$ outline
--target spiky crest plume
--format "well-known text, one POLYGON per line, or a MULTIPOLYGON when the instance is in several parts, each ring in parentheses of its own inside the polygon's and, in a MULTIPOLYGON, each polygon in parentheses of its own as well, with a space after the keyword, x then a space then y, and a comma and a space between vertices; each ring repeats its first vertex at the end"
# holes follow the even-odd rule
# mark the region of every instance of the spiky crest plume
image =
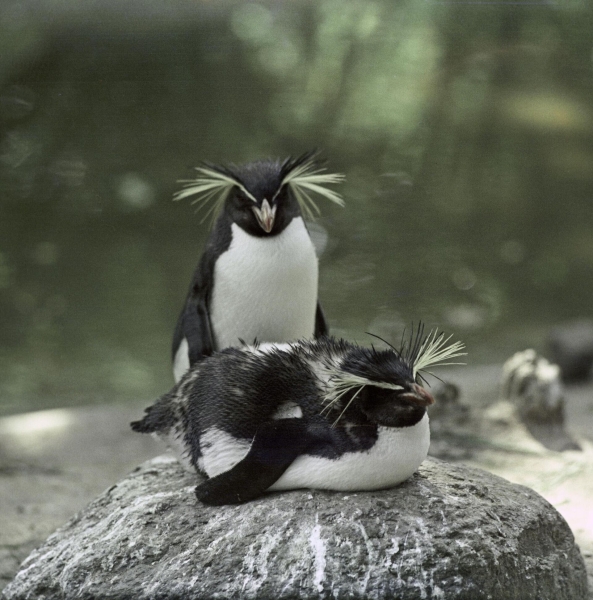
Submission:
POLYGON ((453 335, 445 336, 444 332, 439 333, 437 329, 434 329, 424 338, 418 350, 413 356, 411 367, 415 376, 423 371, 432 374, 427 368, 437 366, 460 365, 465 363, 453 362, 446 362, 452 359, 467 355, 467 353, 461 351, 465 349, 465 345, 459 341, 448 344, 453 335))
POLYGON ((283 164, 283 170, 285 174, 280 187, 288 185, 295 197, 305 217, 309 220, 313 220, 322 213, 311 195, 315 193, 343 207, 345 202, 338 193, 323 186, 329 184, 338 184, 343 182, 345 178, 344 174, 332 173, 325 173, 326 169, 319 164, 317 151, 313 151, 302 155, 296 159, 287 159, 283 164))
POLYGON ((197 196, 191 203, 198 205, 198 212, 210 204, 201 221, 204 222, 211 214, 213 223, 221 210, 232 187, 238 187, 251 201, 258 202, 238 178, 228 169, 205 163, 205 166, 194 168, 200 175, 194 179, 178 181, 183 184, 183 189, 174 194, 173 199, 177 201, 192 196, 197 196))
MULTIPOLYGON (((295 158, 290 157, 278 164, 281 181, 276 196, 286 184, 294 195, 305 218, 312 221, 321 213, 312 195, 318 195, 344 207, 344 201, 340 195, 323 185, 340 183, 344 181, 344 174, 326 173, 318 160, 318 152, 312 151, 295 158)), ((192 204, 198 204, 198 211, 208 208, 201 221, 206 220, 211 214, 213 223, 219 214, 232 188, 237 187, 256 204, 256 199, 249 191, 236 172, 241 168, 234 165, 222 166, 206 163, 195 169, 199 174, 195 179, 179 180, 183 185, 183 189, 175 193, 173 197, 175 201, 195 196, 192 204)))
MULTIPOLYGON (((405 331, 402 337, 401 347, 398 349, 382 338, 373 334, 370 334, 387 344, 396 357, 402 361, 411 371, 413 380, 418 377, 426 384, 422 371, 436 377, 436 375, 426 370, 430 367, 463 364, 456 362, 448 362, 452 359, 466 355, 464 343, 458 341, 447 344, 453 335, 446 336, 443 332, 439 333, 437 329, 432 330, 424 337, 424 326, 421 322, 415 332, 413 326, 409 338, 405 340, 405 331)), ((321 368, 326 384, 324 399, 325 405, 321 413, 331 410, 345 396, 350 392, 355 391, 332 425, 335 426, 348 408, 365 386, 379 387, 383 389, 400 390, 404 388, 399 384, 367 378, 344 370, 340 361, 334 359, 325 362, 321 368)), ((373 346, 370 352, 370 360, 379 356, 379 352, 373 346)))

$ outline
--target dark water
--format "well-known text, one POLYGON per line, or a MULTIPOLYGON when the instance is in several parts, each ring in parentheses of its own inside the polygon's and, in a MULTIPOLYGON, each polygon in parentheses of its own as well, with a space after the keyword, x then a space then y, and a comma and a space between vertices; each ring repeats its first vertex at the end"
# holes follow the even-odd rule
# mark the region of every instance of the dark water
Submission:
POLYGON ((92 2, 4 2, 0 9, 0 411, 6 413, 45 407, 153 398, 170 387, 169 347, 172 330, 208 229, 188 203, 171 202, 177 179, 186 177, 200 160, 240 162, 270 155, 282 157, 321 147, 332 170, 345 173, 346 209, 326 205, 314 233, 322 244, 320 295, 334 333, 365 342, 367 330, 397 341, 404 327, 419 320, 442 327, 468 343, 470 365, 500 360, 529 345, 541 349, 552 324, 592 314, 593 214, 593 17, 587 2, 470 3, 421 1, 211 2, 92 2))

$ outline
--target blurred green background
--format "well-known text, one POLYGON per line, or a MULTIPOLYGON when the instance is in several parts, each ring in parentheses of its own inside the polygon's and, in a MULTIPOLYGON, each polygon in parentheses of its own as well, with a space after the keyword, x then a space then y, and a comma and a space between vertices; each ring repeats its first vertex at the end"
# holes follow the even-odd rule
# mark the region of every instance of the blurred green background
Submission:
POLYGON ((271 2, 116 0, 3 0, 0 6, 0 414, 39 408, 154 398, 171 387, 170 346, 173 328, 208 230, 188 202, 172 203, 172 193, 200 160, 241 162, 267 156, 283 157, 317 147, 323 150, 331 170, 346 173, 345 210, 326 203, 313 232, 322 247, 320 296, 334 333, 365 342, 367 330, 397 341, 404 327, 420 319, 441 327, 468 343, 470 365, 498 361, 527 346, 542 348, 550 327, 569 318, 592 316, 593 280, 593 15, 590 2, 455 2, 424 0, 290 0, 271 2))

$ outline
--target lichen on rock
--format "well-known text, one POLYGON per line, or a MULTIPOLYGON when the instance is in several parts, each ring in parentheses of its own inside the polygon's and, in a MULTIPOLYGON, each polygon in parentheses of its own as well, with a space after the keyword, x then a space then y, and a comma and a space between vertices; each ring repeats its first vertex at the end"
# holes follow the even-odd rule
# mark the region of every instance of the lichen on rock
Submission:
POLYGON ((535 492, 479 470, 428 459, 412 478, 393 489, 376 492, 345 493, 302 490, 272 494, 240 506, 208 507, 197 502, 194 495, 195 477, 185 472, 174 459, 160 457, 146 463, 96 499, 31 554, 4 593, 5 600, 117 598, 121 600, 216 598, 385 598, 510 599, 541 598, 577 600, 588 597, 584 563, 568 526, 556 510, 535 492))

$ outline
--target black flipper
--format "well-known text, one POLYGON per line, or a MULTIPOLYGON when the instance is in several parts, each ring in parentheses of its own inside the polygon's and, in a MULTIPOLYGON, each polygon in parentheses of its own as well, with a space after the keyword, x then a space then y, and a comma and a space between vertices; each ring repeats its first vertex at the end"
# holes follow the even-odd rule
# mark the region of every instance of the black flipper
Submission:
POLYGON ((232 240, 231 225, 224 212, 217 221, 211 234, 203 254, 194 273, 191 286, 184 307, 178 320, 174 335, 172 350, 173 361, 184 337, 188 340, 190 366, 207 356, 211 355, 215 349, 215 343, 210 322, 209 305, 213 287, 213 279, 215 263, 219 256, 229 248, 232 240))
POLYGON ((319 301, 318 300, 315 318, 315 326, 314 337, 317 338, 329 335, 329 326, 327 322, 319 301))
POLYGON ((187 298, 185 306, 179 317, 175 330, 172 349, 172 356, 174 360, 183 338, 187 339, 190 366, 207 356, 211 355, 214 349, 213 337, 212 335, 207 304, 208 288, 194 286, 187 298))
POLYGON ((305 451, 316 438, 303 418, 290 418, 271 421, 261 426, 254 437, 251 447, 246 457, 229 470, 205 481, 196 487, 196 496, 202 502, 209 505, 235 504, 245 502, 256 498, 277 481, 297 457, 305 451))

